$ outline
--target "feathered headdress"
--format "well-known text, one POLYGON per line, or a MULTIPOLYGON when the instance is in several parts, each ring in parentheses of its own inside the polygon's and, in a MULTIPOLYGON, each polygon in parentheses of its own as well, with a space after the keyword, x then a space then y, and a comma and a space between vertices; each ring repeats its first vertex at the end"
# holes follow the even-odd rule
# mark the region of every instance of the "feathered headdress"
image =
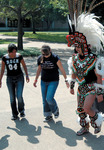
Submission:
POLYGON ((91 14, 91 12, 94 8, 103 3, 104 3, 104 0, 100 2, 99 3, 94 5, 94 4, 96 0, 92 0, 92 1, 88 9, 89 10, 86 10, 87 6, 87 0, 85 0, 85 2, 82 0, 67 0, 68 4, 69 11, 70 17, 68 15, 68 20, 70 28, 70 30, 69 35, 66 36, 67 42, 68 40, 68 45, 69 47, 73 45, 74 44, 76 46, 80 45, 83 49, 83 52, 86 57, 88 54, 88 47, 90 44, 91 48, 95 47, 97 51, 103 50, 104 40, 104 26, 100 23, 98 21, 98 17, 93 14, 91 14), (83 7, 84 9, 84 10, 82 9, 83 7))

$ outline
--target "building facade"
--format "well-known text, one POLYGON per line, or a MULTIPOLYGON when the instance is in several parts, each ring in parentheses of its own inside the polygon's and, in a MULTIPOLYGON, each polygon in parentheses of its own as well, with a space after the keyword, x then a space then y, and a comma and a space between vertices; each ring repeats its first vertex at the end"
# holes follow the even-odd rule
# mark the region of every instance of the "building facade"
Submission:
MULTIPOLYGON (((65 22, 57 21, 53 21, 48 29, 47 24, 45 21, 41 21, 41 22, 35 24, 35 27, 37 31, 45 31, 49 30, 52 31, 50 30, 55 31, 67 31, 68 29, 68 25, 67 18, 65 22)), ((18 24, 18 20, 16 19, 12 20, 8 18, 4 19, 6 20, 1 19, 0 22, 0 31, 17 31, 18 24)), ((33 30, 32 23, 30 19, 25 19, 23 22, 23 27, 24 31, 31 31, 33 30)))

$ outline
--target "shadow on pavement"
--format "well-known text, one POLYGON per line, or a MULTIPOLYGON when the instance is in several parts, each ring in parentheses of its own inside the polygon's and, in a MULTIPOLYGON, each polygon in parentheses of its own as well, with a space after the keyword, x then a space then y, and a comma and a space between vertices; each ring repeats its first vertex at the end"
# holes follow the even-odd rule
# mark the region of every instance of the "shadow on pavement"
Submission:
POLYGON ((45 128, 47 128, 53 130, 56 134, 62 138, 65 138, 66 140, 66 144, 69 146, 73 147, 77 146, 77 140, 81 140, 84 138, 80 136, 81 137, 76 136, 76 132, 69 128, 63 126, 63 125, 62 121, 54 122, 54 120, 53 120, 49 122, 48 123, 49 126, 45 126, 45 128))
POLYGON ((11 135, 7 135, 3 136, 0 140, 0 150, 2 150, 8 147, 9 146, 8 139, 10 136, 11 135))
POLYGON ((101 150, 104 150, 104 142, 103 144, 104 140, 104 135, 102 135, 98 137, 96 136, 98 135, 94 135, 90 133, 88 134, 87 134, 83 137, 85 137, 85 140, 84 141, 87 146, 91 147, 92 150, 99 150, 97 149, 101 150))
POLYGON ((27 119, 26 118, 22 118, 24 119, 18 120, 15 121, 16 127, 16 128, 7 127, 7 129, 10 129, 16 132, 18 135, 23 136, 27 136, 27 141, 34 144, 40 143, 39 142, 38 138, 35 137, 41 135, 41 128, 39 125, 37 128, 34 126, 30 124, 29 123, 27 119))
POLYGON ((86 134, 85 134, 82 136, 78 136, 77 137, 76 132, 75 133, 72 129, 64 127, 62 121, 54 122, 54 120, 51 121, 47 123, 49 124, 46 126, 44 126, 45 128, 50 129, 54 131, 56 135, 60 136, 61 138, 65 138, 66 140, 66 144, 71 147, 73 147, 77 146, 77 141, 79 140, 83 140, 88 147, 91 147, 92 150, 96 150, 101 149, 99 150, 104 150, 104 142, 103 144, 104 140, 104 136, 102 135, 98 137, 96 136, 98 135, 94 135, 90 133, 86 134))

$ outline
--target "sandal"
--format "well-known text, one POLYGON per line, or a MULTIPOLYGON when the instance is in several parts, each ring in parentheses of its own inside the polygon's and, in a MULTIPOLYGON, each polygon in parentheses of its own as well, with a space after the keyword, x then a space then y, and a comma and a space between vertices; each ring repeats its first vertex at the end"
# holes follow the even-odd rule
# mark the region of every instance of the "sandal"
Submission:
POLYGON ((79 136, 89 132, 89 128, 83 127, 78 131, 77 132, 76 134, 79 136))

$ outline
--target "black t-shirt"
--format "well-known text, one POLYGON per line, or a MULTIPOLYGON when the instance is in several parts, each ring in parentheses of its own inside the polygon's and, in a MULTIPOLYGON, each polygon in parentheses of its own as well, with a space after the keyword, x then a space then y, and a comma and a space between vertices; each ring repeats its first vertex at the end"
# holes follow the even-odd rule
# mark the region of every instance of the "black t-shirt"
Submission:
POLYGON ((38 57, 37 63, 39 66, 40 64, 42 69, 41 74, 41 80, 45 81, 43 82, 57 81, 59 80, 59 73, 58 69, 57 62, 59 59, 60 58, 56 55, 52 53, 51 52, 51 56, 50 56, 47 58, 46 58, 41 55, 38 57))
POLYGON ((18 53, 16 53, 16 57, 14 58, 10 58, 8 54, 7 54, 2 57, 2 61, 4 61, 7 69, 7 76, 17 76, 23 74, 22 70, 21 69, 20 63, 23 58, 22 55, 21 55, 18 53))

